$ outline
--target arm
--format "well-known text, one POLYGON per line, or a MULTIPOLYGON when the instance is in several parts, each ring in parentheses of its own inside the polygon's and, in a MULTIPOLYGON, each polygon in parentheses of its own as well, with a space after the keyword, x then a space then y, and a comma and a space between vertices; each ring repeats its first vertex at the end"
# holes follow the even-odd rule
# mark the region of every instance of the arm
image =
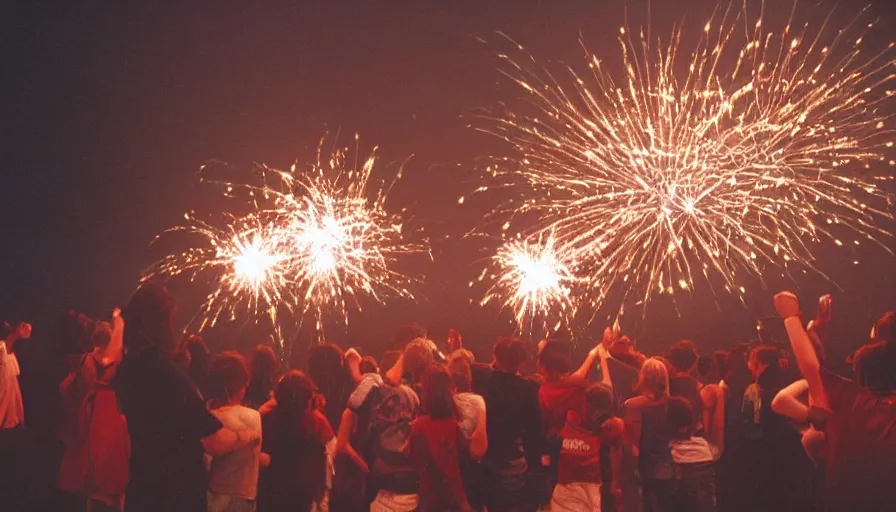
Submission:
POLYGON ((120 311, 117 307, 113 312, 112 325, 113 328, 110 342, 103 353, 102 361, 105 366, 112 364, 121 360, 123 352, 123 343, 124 321, 120 315, 120 311))
POLYGON ((809 413, 809 407, 799 401, 798 397, 809 390, 807 379, 802 379, 791 384, 780 391, 774 398, 771 405, 773 411, 780 415, 801 423, 807 422, 809 413))
POLYGON ((345 354, 345 365, 356 386, 363 379, 363 375, 360 370, 360 364, 361 358, 359 353, 354 349, 348 349, 345 354))
POLYGON ((810 400, 817 406, 828 409, 827 400, 825 395, 820 373, 820 365, 814 349, 808 335, 803 327, 799 315, 799 303, 797 297, 790 292, 781 292, 775 296, 774 303, 779 314, 783 319, 790 341, 792 350, 801 373, 808 383, 810 400))
POLYGON ((706 430, 709 442, 718 449, 720 454, 724 449, 725 409, 726 405, 725 396, 725 392, 719 385, 710 385, 705 387, 701 391, 701 397, 704 403, 703 418, 703 425, 706 430))
POLYGON ((599 356, 599 349, 604 347, 600 344, 599 344, 591 350, 582 364, 572 375, 583 379, 587 379, 599 356))
POLYGON ((222 428, 211 435, 201 438, 201 442, 205 451, 214 457, 220 456, 250 445, 260 442, 260 432, 253 429, 246 429, 238 431, 233 431, 226 428, 222 428))
POLYGON ((361 455, 354 449, 350 442, 351 435, 356 426, 357 416, 351 409, 346 409, 343 413, 335 447, 336 453, 344 453, 362 469, 365 473, 369 473, 368 465, 361 455))
POLYGON ((486 410, 484 402, 479 407, 477 424, 470 438, 470 454, 475 459, 481 459, 486 453, 488 447, 486 410))
POLYGON ((604 345, 600 345, 598 348, 601 370, 601 382, 612 389, 613 385, 608 363, 610 356, 607 350, 604 345))
POLYGON ((384 376, 384 380, 389 383, 394 385, 398 385, 402 382, 402 378, 404 373, 403 366, 403 360, 404 354, 402 354, 393 366, 386 372, 384 376))
POLYGON ((626 403, 626 415, 624 421, 627 440, 632 446, 632 453, 636 459, 639 455, 639 450, 641 435, 641 409, 639 404, 633 402, 634 398, 626 403))

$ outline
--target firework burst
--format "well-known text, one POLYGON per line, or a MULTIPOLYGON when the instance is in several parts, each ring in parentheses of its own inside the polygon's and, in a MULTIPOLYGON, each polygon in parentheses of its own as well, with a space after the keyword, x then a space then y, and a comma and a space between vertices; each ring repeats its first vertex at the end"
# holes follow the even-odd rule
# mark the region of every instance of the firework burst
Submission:
POLYGON ((520 158, 494 160, 488 171, 502 187, 515 186, 525 198, 509 207, 514 215, 531 212, 539 218, 532 237, 550 233, 567 252, 563 257, 587 272, 587 287, 596 306, 614 290, 645 304, 654 294, 694 289, 700 281, 712 285, 718 275, 726 291, 744 297, 743 275, 760 278, 769 265, 787 270, 791 263, 821 273, 814 264, 813 244, 858 245, 864 241, 887 247, 893 200, 890 184, 893 163, 885 158, 894 134, 883 106, 893 95, 894 63, 891 48, 865 56, 861 43, 865 27, 857 21, 830 36, 833 13, 815 30, 795 22, 796 3, 786 26, 771 31, 758 19, 731 5, 719 9, 705 25, 694 50, 685 47, 686 34, 676 28, 668 44, 652 44, 641 29, 635 38, 625 26, 619 31, 623 67, 617 72, 595 55, 588 55, 589 76, 567 69, 561 81, 530 57, 517 60, 503 53, 504 73, 523 88, 536 114, 513 113, 492 117, 481 129, 505 139, 515 147, 520 158))
POLYGON ((143 279, 189 275, 192 281, 204 275, 212 289, 197 316, 201 328, 212 326, 221 319, 232 320, 241 314, 270 316, 276 327, 278 311, 286 309, 298 323, 310 312, 320 329, 326 314, 348 322, 348 304, 361 308, 357 298, 364 295, 380 303, 392 296, 410 297, 410 278, 391 268, 399 254, 424 251, 424 247, 404 241, 402 217, 386 211, 385 202, 391 186, 372 180, 371 176, 376 160, 376 148, 363 163, 347 162, 348 149, 338 149, 324 160, 319 149, 316 163, 301 171, 294 164, 288 172, 259 165, 264 185, 211 181, 224 187, 230 197, 240 190, 247 192, 251 212, 243 216, 226 215, 225 227, 220 229, 191 215, 186 216, 187 224, 168 231, 188 233, 200 242, 180 253, 168 255, 149 269, 143 279))
MULTIPOLYGON (((496 302, 504 309, 513 311, 518 330, 524 333, 532 333, 539 330, 545 333, 568 325, 575 312, 575 306, 572 297, 572 286, 576 280, 567 265, 558 255, 553 237, 531 242, 514 240, 506 243, 491 260, 495 268, 489 277, 494 282, 480 305, 496 302)), ((480 276, 480 281, 484 280, 488 274, 487 268, 480 276)))

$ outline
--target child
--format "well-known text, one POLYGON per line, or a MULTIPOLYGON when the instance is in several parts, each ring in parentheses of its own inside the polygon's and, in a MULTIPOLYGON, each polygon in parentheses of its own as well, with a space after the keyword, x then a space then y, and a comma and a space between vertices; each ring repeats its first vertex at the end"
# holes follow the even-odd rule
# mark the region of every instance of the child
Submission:
POLYGON ((612 415, 614 398, 612 390, 601 382, 589 386, 585 392, 585 403, 584 418, 574 412, 570 412, 566 424, 560 432, 561 446, 558 463, 558 482, 554 489, 551 501, 551 511, 601 511, 601 487, 602 477, 600 458, 601 444, 610 445, 611 469, 611 489, 618 498, 617 481, 624 425, 621 419, 612 415))
POLYGON ((669 397, 667 409, 667 420, 671 435, 670 447, 673 461, 677 465, 680 481, 678 496, 681 505, 678 509, 698 512, 714 512, 716 508, 716 489, 712 447, 706 439, 693 436, 695 422, 693 409, 689 401, 680 397, 669 397))

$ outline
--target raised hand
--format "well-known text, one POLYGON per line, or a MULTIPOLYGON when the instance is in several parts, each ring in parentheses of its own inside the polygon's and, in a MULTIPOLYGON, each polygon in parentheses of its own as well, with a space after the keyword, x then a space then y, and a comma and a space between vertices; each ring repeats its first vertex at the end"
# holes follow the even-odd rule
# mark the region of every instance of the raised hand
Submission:
POLYGON ((774 300, 774 305, 778 315, 785 319, 801 315, 801 312, 798 298, 795 294, 789 291, 783 291, 775 295, 774 300))

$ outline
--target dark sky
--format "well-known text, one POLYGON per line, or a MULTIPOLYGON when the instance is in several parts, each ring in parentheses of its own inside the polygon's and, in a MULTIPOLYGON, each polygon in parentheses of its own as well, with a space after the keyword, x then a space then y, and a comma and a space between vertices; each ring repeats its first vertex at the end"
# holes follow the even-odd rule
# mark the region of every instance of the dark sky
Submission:
MULTIPOLYGON (((482 211, 456 206, 456 198, 474 188, 476 158, 508 151, 503 143, 467 128, 470 112, 520 98, 499 75, 493 48, 475 40, 503 30, 543 59, 581 64, 580 31, 591 51, 617 56, 616 34, 622 21, 622 0, 423 0, 253 2, 224 0, 212 2, 7 2, 0 10, 3 69, 3 138, 2 167, 4 197, 0 201, 3 289, 0 295, 0 317, 30 319, 46 332, 47 321, 71 306, 99 316, 126 299, 144 268, 160 255, 147 246, 155 235, 180 220, 185 210, 213 210, 213 193, 198 183, 195 172, 207 159, 218 159, 248 169, 254 161, 287 167, 294 159, 309 161, 320 136, 340 130, 345 143, 358 131, 364 149, 379 145, 384 164, 413 156, 392 199, 396 208, 406 206, 435 225, 434 232, 460 233, 473 228, 482 211)), ((493 309, 470 308, 467 282, 478 274, 476 247, 444 241, 436 244, 436 264, 415 263, 428 275, 421 303, 369 308, 344 331, 332 336, 345 344, 380 346, 398 321, 415 320, 428 324, 439 338, 449 325, 459 325, 471 339, 490 340, 510 327, 493 309)), ((680 318, 662 303, 647 325, 637 325, 647 344, 690 335, 703 346, 727 346, 749 336, 754 315, 770 314, 770 296, 760 293, 748 312, 723 298, 720 312, 701 305, 682 308, 680 318)), ((894 259, 880 251, 865 255, 857 268, 849 255, 824 263, 844 289, 836 303, 852 327, 843 337, 865 333, 873 317, 895 305, 894 259)), ((701 24, 716 3, 708 0, 653 0, 655 25, 688 19, 701 24)), ((883 20, 870 44, 882 45, 896 19, 891 1, 871 0, 872 12, 883 20)), ((834 288, 816 277, 797 281, 807 299, 834 288)), ((629 17, 643 13, 647 0, 629 0, 629 17)), ((182 284, 171 288, 183 296, 195 293, 182 284)), ((826 13, 812 1, 800 8, 826 13)), ((860 3, 847 1, 844 10, 853 13, 860 3)))

